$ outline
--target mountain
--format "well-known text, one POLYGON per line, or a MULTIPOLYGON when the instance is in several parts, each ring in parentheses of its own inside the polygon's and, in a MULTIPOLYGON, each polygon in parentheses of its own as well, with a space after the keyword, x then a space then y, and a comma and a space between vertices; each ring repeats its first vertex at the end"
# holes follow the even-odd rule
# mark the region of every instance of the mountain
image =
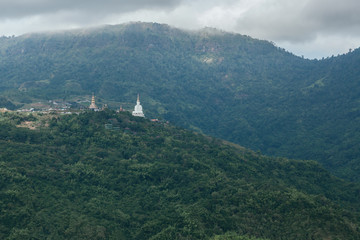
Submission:
POLYGON ((88 97, 93 91, 99 100, 115 109, 122 105, 128 109, 132 108, 136 99, 136 94, 140 93, 146 116, 165 119, 177 125, 236 143, 267 155, 301 159, 316 160, 333 173, 345 179, 355 181, 360 181, 360 140, 359 130, 360 110, 359 106, 360 94, 359 76, 360 50, 355 50, 345 55, 319 60, 303 59, 275 46, 271 42, 254 39, 248 36, 207 28, 197 31, 186 31, 155 23, 131 23, 121 25, 54 33, 30 34, 12 38, 0 38, 0 94, 18 106, 35 102, 59 99, 74 101, 80 97, 88 97))
POLYGON ((85 112, 73 115, 9 113, 0 113, 0 239, 237 239, 241 240, 272 239, 359 239, 360 235, 360 186, 353 183, 348 183, 333 176, 314 161, 301 161, 262 156, 232 143, 195 133, 164 123, 134 117, 126 112, 117 113, 107 110, 99 112, 85 112))

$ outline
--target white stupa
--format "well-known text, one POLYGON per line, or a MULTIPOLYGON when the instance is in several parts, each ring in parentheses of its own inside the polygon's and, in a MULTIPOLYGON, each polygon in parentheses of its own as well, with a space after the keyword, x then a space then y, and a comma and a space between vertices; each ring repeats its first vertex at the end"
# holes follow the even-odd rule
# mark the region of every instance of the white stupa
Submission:
POLYGON ((137 99, 137 103, 135 107, 134 106, 134 111, 132 113, 133 116, 141 117, 145 117, 143 112, 142 107, 140 104, 140 98, 138 93, 137 99))

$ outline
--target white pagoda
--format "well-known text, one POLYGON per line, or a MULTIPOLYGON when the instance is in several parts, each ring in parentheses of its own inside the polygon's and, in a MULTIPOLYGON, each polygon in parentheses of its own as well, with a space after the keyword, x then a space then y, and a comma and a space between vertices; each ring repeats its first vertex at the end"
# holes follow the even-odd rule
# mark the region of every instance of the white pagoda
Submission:
POLYGON ((134 106, 134 111, 132 113, 133 116, 141 117, 145 117, 143 112, 142 107, 140 104, 140 98, 138 93, 137 99, 137 103, 135 107, 134 106))

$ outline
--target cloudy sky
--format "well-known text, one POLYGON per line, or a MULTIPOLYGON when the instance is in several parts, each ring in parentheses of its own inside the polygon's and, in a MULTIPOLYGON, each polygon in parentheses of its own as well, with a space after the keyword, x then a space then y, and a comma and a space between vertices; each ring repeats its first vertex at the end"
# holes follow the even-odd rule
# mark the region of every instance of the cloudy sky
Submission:
POLYGON ((360 48, 360 0, 354 0, 206 0, 0 0, 0 36, 20 35, 28 32, 49 31, 101 25, 106 24, 117 24, 132 21, 140 21, 164 23, 186 29, 198 29, 206 26, 248 35, 255 38, 272 41, 278 46, 286 49, 300 56, 302 55, 308 58, 319 58, 346 53, 351 49, 360 48))

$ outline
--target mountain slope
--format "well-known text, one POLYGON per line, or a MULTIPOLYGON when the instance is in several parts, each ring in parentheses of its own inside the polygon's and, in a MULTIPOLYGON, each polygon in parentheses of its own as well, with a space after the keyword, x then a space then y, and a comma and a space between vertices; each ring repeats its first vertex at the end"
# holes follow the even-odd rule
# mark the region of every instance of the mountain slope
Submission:
POLYGON ((120 104, 129 109, 133 106, 134 96, 140 92, 145 112, 148 117, 162 117, 178 125, 231 141, 269 155, 316 160, 341 177, 355 181, 360 179, 359 170, 360 166, 358 133, 359 119, 358 109, 359 97, 359 73, 360 51, 356 50, 346 55, 322 60, 309 60, 294 56, 266 41, 259 41, 243 35, 227 33, 212 29, 190 32, 172 28, 166 25, 143 23, 131 23, 122 25, 60 33, 27 35, 14 38, 0 38, 0 85, 2 94, 19 105, 37 101, 57 98, 71 100, 78 96, 87 96, 93 91, 102 101, 117 109, 120 104))
POLYGON ((332 176, 313 161, 296 161, 279 158, 264 157, 235 145, 170 126, 133 117, 126 113, 117 114, 111 111, 103 111, 64 116, 8 114, 0 114, 0 156, 1 186, 0 238, 5 239, 42 239, 46 238, 67 239, 204 239, 212 237, 219 239, 238 236, 240 240, 252 237, 270 239, 358 239, 360 235, 359 222, 359 186, 342 181, 332 176), (25 121, 38 122, 38 131, 14 126, 25 121))

